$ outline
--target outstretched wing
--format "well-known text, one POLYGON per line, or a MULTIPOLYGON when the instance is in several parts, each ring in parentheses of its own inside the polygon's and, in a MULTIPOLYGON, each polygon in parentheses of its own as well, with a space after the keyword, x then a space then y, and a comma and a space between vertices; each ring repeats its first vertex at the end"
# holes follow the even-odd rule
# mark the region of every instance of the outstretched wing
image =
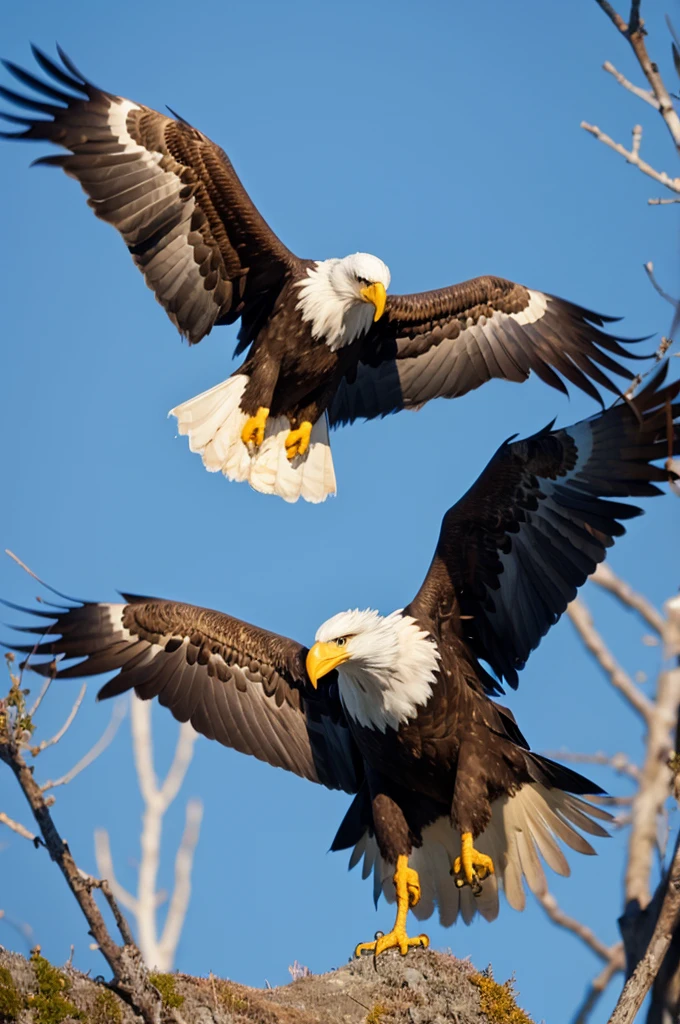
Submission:
POLYGON ((364 340, 357 369, 341 383, 330 411, 331 424, 339 424, 382 416, 402 409, 417 408, 435 397, 460 397, 494 377, 522 383, 533 370, 544 382, 565 393, 567 389, 561 376, 601 402, 594 382, 618 394, 618 390, 600 367, 629 379, 634 375, 610 356, 632 357, 617 339, 600 329, 612 320, 555 297, 500 278, 481 277, 437 291, 388 297, 385 315, 374 325, 364 340))
POLYGON ((5 119, 26 127, 22 132, 0 133, 4 138, 49 141, 70 151, 70 155, 46 156, 35 163, 57 166, 79 181, 96 215, 114 226, 122 235, 135 262, 173 323, 193 343, 199 342, 216 324, 233 322, 246 311, 255 316, 275 300, 288 270, 299 262, 270 229, 249 198, 225 153, 191 125, 95 87, 79 72, 60 48, 61 68, 34 46, 35 58, 54 85, 9 62, 3 62, 13 76, 50 102, 0 87, 0 94, 32 115, 0 114, 5 119), (47 121, 33 115, 47 114, 47 121))
POLYGON ((432 564, 419 592, 408 610, 438 633, 451 628, 465 638, 474 654, 488 662, 498 676, 516 688, 520 669, 546 632, 559 618, 615 539, 626 531, 620 522, 642 513, 637 506, 603 499, 660 494, 656 483, 669 479, 669 472, 651 463, 680 450, 680 431, 670 425, 680 414, 680 381, 662 388, 666 365, 631 404, 621 401, 605 412, 561 430, 546 429, 528 439, 503 444, 471 489, 445 515, 432 564))
POLYGON ((157 698, 181 722, 190 721, 199 734, 330 788, 355 792, 363 776, 362 763, 351 738, 334 679, 315 691, 309 682, 305 670, 306 649, 295 641, 266 631, 219 612, 170 601, 125 595, 126 604, 85 603, 51 612, 20 609, 54 622, 25 628, 21 631, 48 636, 36 645, 11 645, 12 649, 31 655, 30 667, 44 675, 56 674, 61 678, 93 675, 118 669, 120 673, 102 687, 98 698, 109 698, 133 689, 141 699, 157 698), (33 662, 33 656, 50 655, 50 661, 33 662), (64 667, 64 660, 85 659, 64 667))

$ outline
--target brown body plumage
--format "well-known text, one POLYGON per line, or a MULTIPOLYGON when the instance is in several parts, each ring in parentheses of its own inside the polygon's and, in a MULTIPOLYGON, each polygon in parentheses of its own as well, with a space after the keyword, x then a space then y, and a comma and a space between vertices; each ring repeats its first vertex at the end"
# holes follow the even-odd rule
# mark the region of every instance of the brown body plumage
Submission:
POLYGON ((10 73, 42 99, 0 87, 0 95, 32 113, 1 115, 26 128, 7 137, 54 142, 69 152, 36 161, 60 168, 80 182, 96 215, 119 230, 133 258, 173 323, 195 345, 216 326, 241 321, 237 353, 249 350, 246 360, 225 384, 173 409, 180 428, 209 469, 293 501, 300 497, 317 502, 336 490, 326 428, 419 406, 436 397, 459 397, 493 378, 524 382, 532 371, 551 386, 566 392, 563 378, 598 399, 597 385, 617 391, 606 372, 632 376, 614 357, 631 354, 601 327, 609 319, 557 298, 498 277, 485 276, 438 290, 409 295, 385 295, 391 275, 382 260, 363 254, 316 262, 298 258, 274 234, 249 198, 225 153, 192 125, 94 87, 60 49, 61 67, 34 47, 35 58, 49 78, 47 82, 6 61, 10 73))
POLYGON ((580 798, 599 788, 574 772, 530 751, 511 713, 492 699, 504 681, 514 687, 524 662, 623 529, 622 522, 641 511, 620 498, 656 495, 669 473, 651 463, 680 448, 678 431, 668 440, 666 425, 680 414, 680 382, 664 387, 665 367, 632 403, 619 402, 608 411, 566 429, 544 430, 526 440, 504 443, 471 489, 446 513, 432 564, 416 597, 402 610, 384 618, 375 612, 344 612, 322 624, 312 649, 219 612, 171 601, 125 595, 119 604, 79 603, 61 610, 33 612, 43 621, 28 631, 48 635, 40 644, 13 648, 49 657, 33 669, 66 678, 120 670, 99 692, 104 699, 133 689, 142 700, 156 697, 181 721, 190 721, 203 735, 316 782, 355 794, 332 848, 353 847, 352 864, 363 858, 365 874, 373 871, 376 891, 393 898, 392 871, 398 900, 407 869, 420 875, 416 915, 427 916, 438 902, 442 921, 450 924, 460 911, 467 921, 478 910, 489 918, 497 912, 497 882, 502 882, 512 906, 523 907, 522 876, 537 893, 546 886, 538 853, 558 872, 568 871, 557 838, 583 853, 594 852, 578 830, 603 835, 594 818, 608 816, 580 798), (485 856, 495 864, 495 874, 479 877, 450 868, 461 851, 461 836, 474 838, 479 865, 485 856), (400 870, 403 857, 413 867, 400 870))

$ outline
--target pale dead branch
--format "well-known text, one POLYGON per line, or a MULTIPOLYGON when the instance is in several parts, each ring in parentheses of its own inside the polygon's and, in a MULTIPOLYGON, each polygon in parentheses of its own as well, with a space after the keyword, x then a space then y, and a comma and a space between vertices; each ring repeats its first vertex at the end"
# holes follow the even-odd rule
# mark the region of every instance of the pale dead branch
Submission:
POLYGON ((643 173, 672 191, 680 193, 680 177, 672 178, 664 171, 658 171, 640 157, 639 153, 642 134, 642 127, 638 125, 634 126, 632 134, 632 144, 630 150, 614 140, 597 126, 582 121, 580 126, 602 143, 626 159, 628 163, 636 167, 643 173))
POLYGON ((197 735, 189 723, 181 725, 172 764, 164 780, 159 783, 154 766, 150 703, 139 700, 133 695, 131 699, 131 727, 134 756, 140 790, 144 803, 141 839, 141 853, 136 896, 131 895, 116 881, 108 834, 100 830, 95 837, 95 849, 99 873, 109 878, 117 897, 136 917, 140 948, 147 964, 163 971, 171 969, 188 907, 191 889, 191 873, 195 848, 198 840, 202 815, 202 804, 194 799, 187 804, 184 833, 176 856, 174 885, 163 929, 159 937, 157 913, 165 895, 157 890, 163 819, 169 807, 177 797, 192 758, 197 735))
POLYGON ((620 942, 611 947, 602 942, 589 927, 569 915, 560 908, 554 896, 549 892, 537 897, 547 914, 550 920, 574 934, 605 963, 609 963, 623 949, 623 944, 620 942))
MULTIPOLYGON (((670 668, 659 675, 655 701, 647 720, 646 750, 638 793, 632 807, 632 824, 629 842, 629 854, 625 877, 625 903, 634 903, 644 911, 651 899, 650 879, 658 833, 657 825, 672 788, 673 776, 669 761, 675 747, 675 738, 680 702, 680 668, 670 668)), ((665 606, 668 616, 662 634, 667 658, 680 649, 680 645, 676 648, 680 617, 679 601, 668 601, 665 606)))
POLYGON ((592 981, 584 999, 573 1020, 573 1024, 585 1024, 592 1011, 612 980, 617 974, 625 969, 625 958, 622 943, 618 955, 609 961, 592 981))
POLYGON ((667 878, 665 895, 653 933, 645 954, 626 983, 608 1024, 631 1024, 641 1006, 659 971, 677 928, 680 926, 680 844, 678 844, 667 878))
POLYGON ((26 828, 26 827, 12 819, 8 815, 3 812, 0 812, 0 823, 5 825, 20 836, 34 843, 36 839, 36 835, 26 828))
MULTIPOLYGON (((654 271, 654 266, 652 261, 647 261, 643 266, 650 282, 659 295, 675 309, 676 313, 680 305, 679 301, 664 290, 657 280, 654 271)), ((670 342, 667 343, 670 347, 670 342)))
POLYGON ((575 763, 603 765, 612 768, 617 774, 626 776, 636 781, 640 779, 640 768, 625 753, 621 752, 611 755, 602 752, 588 753, 573 752, 565 749, 561 749, 557 751, 545 751, 545 756, 558 760, 569 761, 575 763))
POLYGON ((56 787, 70 783, 73 779, 96 760, 112 742, 126 713, 124 702, 118 701, 113 706, 109 722, 101 737, 93 746, 77 763, 69 772, 55 780, 49 780, 42 785, 42 791, 45 792, 56 787))
POLYGON ((668 90, 665 85, 656 62, 652 61, 648 53, 645 40, 646 34, 640 15, 640 0, 633 0, 627 24, 607 0, 595 0, 631 46, 658 106, 657 108, 665 123, 676 147, 680 150, 680 118, 677 113, 668 90))
POLYGON ((188 908, 191 894, 191 875, 194 855, 199 836, 203 813, 203 806, 200 800, 192 799, 187 804, 185 818, 185 827, 175 861, 174 887, 159 945, 159 950, 161 962, 172 964, 188 908))
POLYGON ((650 628, 660 636, 665 628, 665 620, 663 616, 646 597, 636 591, 616 574, 607 563, 600 563, 590 579, 600 587, 613 595, 625 606, 637 612, 650 628))
POLYGON ((654 109, 659 110, 659 102, 652 91, 637 86, 630 82, 623 74, 618 71, 610 61, 606 61, 603 65, 603 70, 611 74, 620 85, 641 99, 651 105, 654 109))
MULTIPOLYGON (((63 737, 73 722, 80 708, 87 689, 87 684, 83 683, 81 688, 71 709, 67 718, 62 726, 54 736, 47 740, 43 740, 38 746, 31 748, 31 753, 35 756, 49 747, 57 744, 63 737)), ((39 705, 39 700, 35 702, 39 705)))
POLYGON ((10 768, 30 807, 42 837, 41 842, 47 849, 52 860, 57 864, 87 921, 90 933, 113 971, 115 989, 128 1000, 146 1024, 160 1024, 162 1015, 162 1003, 160 995, 151 983, 139 951, 132 941, 127 926, 106 883, 100 883, 81 872, 68 845, 59 833, 50 812, 48 801, 34 777, 33 770, 25 761, 22 752, 23 741, 19 724, 26 710, 23 706, 20 713, 6 717, 0 732, 0 760, 10 768), (124 945, 118 945, 111 936, 93 894, 93 888, 101 888, 114 914, 124 945))
POLYGON ((127 891, 116 879, 110 845, 109 835, 107 829, 99 828, 94 832, 96 862, 100 875, 107 880, 115 899, 127 910, 136 916, 137 910, 137 902, 134 896, 127 891))
POLYGON ((592 616, 580 598, 576 598, 568 607, 567 613, 586 648, 594 657, 611 684, 626 700, 631 707, 646 721, 650 720, 653 710, 653 704, 637 687, 631 678, 617 662, 601 636, 594 626, 592 616))
POLYGON ((44 680, 40 691, 34 703, 31 707, 28 713, 29 718, 33 718, 45 697, 50 687, 53 680, 51 675, 44 680))

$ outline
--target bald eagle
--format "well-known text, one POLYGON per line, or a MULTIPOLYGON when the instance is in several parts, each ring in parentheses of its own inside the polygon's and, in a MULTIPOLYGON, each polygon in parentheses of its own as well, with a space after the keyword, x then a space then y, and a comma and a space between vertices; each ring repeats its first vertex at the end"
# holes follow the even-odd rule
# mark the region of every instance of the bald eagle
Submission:
POLYGON ((680 415, 680 382, 663 388, 664 369, 637 398, 565 429, 545 429, 526 440, 505 442, 468 492, 445 514, 432 563, 417 595, 405 608, 384 616, 373 610, 342 611, 321 625, 311 648, 219 612, 172 601, 128 595, 119 603, 77 603, 55 610, 33 611, 43 621, 24 630, 43 635, 37 646, 11 644, 15 650, 50 658, 30 666, 42 674, 70 678, 120 670, 98 693, 106 699, 133 689, 140 699, 158 698, 180 722, 190 721, 201 734, 325 786, 355 795, 331 848, 352 848, 351 866, 363 860, 363 875, 374 874, 374 892, 398 903, 394 929, 373 942, 358 944, 357 953, 428 944, 427 937, 406 934, 407 909, 426 919, 438 905, 441 924, 497 915, 499 884, 516 910, 524 907, 523 877, 535 894, 546 891, 541 857, 559 874, 569 873, 558 839, 581 854, 595 852, 581 833, 607 835, 597 820, 610 816, 582 798, 602 791, 579 774, 531 751, 510 711, 492 699, 506 682, 516 688, 519 670, 624 528, 620 523, 642 512, 619 498, 660 494, 657 484, 669 474, 651 463, 680 447, 680 430, 667 442, 666 424, 680 415))
POLYGON ((188 435, 190 449, 201 454, 205 468, 290 500, 320 501, 337 490, 327 428, 419 407, 435 397, 459 397, 494 377, 522 383, 533 370, 545 383, 566 393, 565 379, 599 400, 595 383, 619 393, 602 368, 628 378, 633 375, 611 356, 630 356, 619 340, 599 329, 612 319, 500 277, 484 276, 438 290, 409 295, 387 295, 391 272, 382 260, 366 253, 315 261, 297 258, 273 233, 248 196, 225 153, 182 118, 168 116, 93 86, 60 50, 61 67, 34 46, 35 59, 52 81, 45 81, 7 61, 10 73, 43 98, 34 98, 0 86, 0 95, 32 113, 1 115, 26 130, 1 134, 8 138, 48 141, 69 150, 68 154, 43 157, 36 163, 59 167, 80 183, 95 214, 119 230, 134 260, 175 326, 194 345, 216 326, 241 321, 236 354, 247 352, 245 361, 226 381, 173 409, 180 434, 188 435))

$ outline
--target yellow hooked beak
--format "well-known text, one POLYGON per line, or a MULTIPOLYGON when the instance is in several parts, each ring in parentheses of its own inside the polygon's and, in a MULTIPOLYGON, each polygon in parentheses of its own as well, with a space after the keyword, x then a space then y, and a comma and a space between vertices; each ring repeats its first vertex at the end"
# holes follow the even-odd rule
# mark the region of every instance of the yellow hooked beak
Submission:
POLYGON ((385 310, 387 296, 385 288, 381 282, 376 282, 362 288, 360 294, 365 301, 372 303, 375 307, 374 322, 378 321, 382 316, 385 310))
POLYGON ((309 651, 306 660, 307 673, 312 684, 316 688, 318 684, 318 680, 349 659, 350 655, 345 646, 341 648, 333 642, 316 642, 309 651))

